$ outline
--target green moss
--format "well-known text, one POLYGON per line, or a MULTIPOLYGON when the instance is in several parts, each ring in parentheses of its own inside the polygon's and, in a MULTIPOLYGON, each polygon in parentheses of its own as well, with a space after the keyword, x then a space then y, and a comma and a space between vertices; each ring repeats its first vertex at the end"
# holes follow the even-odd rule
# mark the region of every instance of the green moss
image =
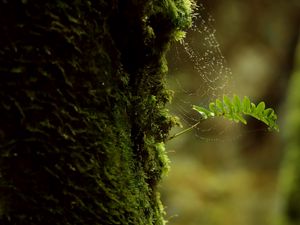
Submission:
POLYGON ((191 4, 187 1, 130 0, 118 1, 85 1, 79 0, 72 3, 57 0, 38 3, 31 1, 1 1, 0 6, 0 33, 5 34, 0 37, 0 160, 0 224, 7 224, 55 224, 108 224, 164 224, 164 211, 157 192, 156 186, 168 169, 168 161, 163 144, 174 121, 165 108, 165 104, 171 99, 170 91, 166 90, 164 79, 167 71, 165 55, 175 34, 191 25, 191 4))

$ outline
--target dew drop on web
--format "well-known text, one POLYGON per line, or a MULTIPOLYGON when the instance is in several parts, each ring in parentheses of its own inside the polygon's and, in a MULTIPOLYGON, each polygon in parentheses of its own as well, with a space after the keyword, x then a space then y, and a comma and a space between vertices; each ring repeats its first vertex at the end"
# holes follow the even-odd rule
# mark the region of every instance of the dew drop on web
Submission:
MULTIPOLYGON (((209 102, 221 97, 225 94, 231 96, 232 77, 232 73, 223 55, 219 44, 215 36, 216 32, 212 25, 214 20, 210 14, 204 9, 203 5, 199 5, 195 13, 193 26, 187 31, 185 39, 179 43, 174 43, 168 55, 169 68, 168 81, 169 88, 175 91, 173 100, 169 107, 172 114, 177 115, 185 128, 197 123, 200 117, 197 112, 192 109, 191 105, 196 105, 207 106, 209 102)), ((220 134, 225 133, 226 126, 220 130, 217 121, 213 123, 203 123, 196 127, 194 132, 201 140, 208 140, 212 133, 215 138, 216 131, 220 134)))

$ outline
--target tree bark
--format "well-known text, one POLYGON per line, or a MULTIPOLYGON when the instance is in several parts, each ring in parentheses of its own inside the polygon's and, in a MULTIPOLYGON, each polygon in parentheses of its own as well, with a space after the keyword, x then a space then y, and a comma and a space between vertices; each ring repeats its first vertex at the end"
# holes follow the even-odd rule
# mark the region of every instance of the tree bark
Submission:
POLYGON ((156 187, 168 167, 168 161, 163 144, 170 128, 174 123, 164 106, 170 99, 170 93, 165 87, 164 77, 167 70, 165 55, 171 41, 176 39, 181 30, 190 26, 192 17, 191 2, 187 0, 153 0, 69 1, 55 0, 51 1, 3 0, 0 4, 0 163, 0 224, 28 225, 35 224, 123 224, 164 224, 164 212, 156 187))

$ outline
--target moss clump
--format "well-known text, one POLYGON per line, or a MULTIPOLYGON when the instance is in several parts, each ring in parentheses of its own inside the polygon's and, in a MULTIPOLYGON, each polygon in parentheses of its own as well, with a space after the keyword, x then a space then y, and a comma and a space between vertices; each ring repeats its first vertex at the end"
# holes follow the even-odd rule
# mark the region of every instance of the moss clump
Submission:
POLYGON ((165 54, 171 41, 175 39, 176 33, 189 26, 191 22, 191 5, 189 1, 159 0, 86 1, 80 0, 71 2, 58 0, 41 2, 33 1, 0 1, 0 4, 0 116, 0 224, 52 224, 124 224, 164 224, 163 209, 156 191, 156 186, 167 168, 167 159, 163 144, 169 130, 173 123, 165 108, 165 103, 169 101, 171 95, 165 88, 164 77, 167 70, 165 54))

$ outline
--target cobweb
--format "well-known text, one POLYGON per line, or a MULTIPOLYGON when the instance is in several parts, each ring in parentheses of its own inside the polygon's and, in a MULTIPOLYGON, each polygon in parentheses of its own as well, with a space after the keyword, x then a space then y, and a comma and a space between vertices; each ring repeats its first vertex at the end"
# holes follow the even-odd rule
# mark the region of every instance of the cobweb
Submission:
MULTIPOLYGON (((213 101, 217 98, 221 98, 224 94, 231 95, 232 77, 232 73, 222 53, 218 42, 215 35, 216 31, 212 26, 213 20, 212 16, 208 14, 202 5, 200 5, 195 16, 193 26, 187 32, 185 39, 179 43, 174 44, 168 56, 169 66, 169 78, 168 82, 170 89, 175 91, 174 97, 170 109, 173 114, 179 117, 182 124, 185 128, 191 126, 199 121, 200 115, 192 109, 192 105, 198 105, 206 107, 210 101, 213 101)), ((224 126, 224 121, 219 123, 214 118, 214 123, 206 122, 201 124, 194 129, 194 133, 199 137, 205 140, 211 140, 211 137, 218 137, 225 133, 227 125, 224 126)))

